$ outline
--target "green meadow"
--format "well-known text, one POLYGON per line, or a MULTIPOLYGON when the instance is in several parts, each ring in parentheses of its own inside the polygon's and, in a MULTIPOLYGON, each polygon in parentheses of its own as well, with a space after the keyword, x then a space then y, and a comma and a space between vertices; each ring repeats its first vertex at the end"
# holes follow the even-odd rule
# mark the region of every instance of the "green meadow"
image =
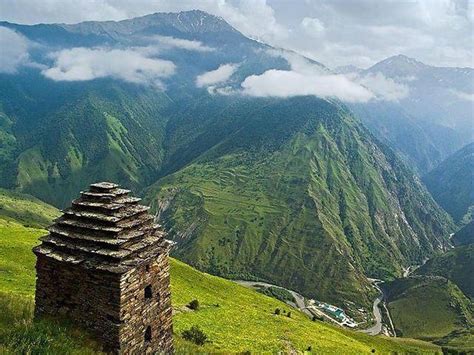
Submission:
MULTIPOLYGON (((416 340, 375 337, 339 328, 317 321, 313 322, 300 312, 275 299, 243 287, 231 281, 200 272, 177 260, 171 258, 172 299, 174 310, 174 322, 175 344, 178 353, 214 352, 303 352, 309 349, 317 353, 342 353, 346 354, 381 353, 436 353, 441 349, 432 344, 416 340), (195 325, 199 326, 208 338, 204 345, 199 346, 183 339, 181 333, 195 325), (199 310, 190 310, 186 305, 196 298, 200 304, 199 310), (273 314, 276 308, 283 310, 280 315, 273 314)), ((34 268, 35 258, 30 249, 38 242, 38 237, 46 233, 44 229, 26 227, 31 224, 26 220, 21 224, 9 218, 0 217, 0 353, 49 354, 85 354, 98 352, 97 345, 84 333, 65 321, 55 320, 33 321, 35 273, 34 268)))

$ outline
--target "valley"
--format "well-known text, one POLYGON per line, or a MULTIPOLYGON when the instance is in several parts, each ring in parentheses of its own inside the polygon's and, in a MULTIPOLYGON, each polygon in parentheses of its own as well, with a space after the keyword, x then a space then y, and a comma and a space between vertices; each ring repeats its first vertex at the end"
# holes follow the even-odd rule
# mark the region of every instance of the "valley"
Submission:
MULTIPOLYGON (((472 133, 474 68, 445 66, 444 62, 418 60, 391 47, 389 53, 380 52, 363 68, 320 63, 312 57, 245 34, 224 19, 201 10, 160 12, 108 21, 26 24, 0 20, 0 40, 11 38, 24 46, 23 59, 7 72, 0 61, 0 312, 0 353, 98 353, 98 349, 86 334, 61 323, 33 322, 34 258, 31 250, 52 220, 92 182, 110 181, 132 190, 141 198, 172 243, 171 276, 175 345, 180 353, 210 352, 423 353, 474 351, 474 285, 471 274, 474 267, 474 146, 472 133), (197 325, 210 339, 199 346, 186 340, 182 333, 197 325), (196 299, 201 309, 188 307, 196 299)), ((305 17, 295 30, 310 22, 324 34, 324 24, 305 17)), ((392 30, 391 26, 371 26, 369 33, 392 30)), ((321 38, 313 37, 315 47, 321 38)))
MULTIPOLYGON (((373 348, 378 352, 398 351, 435 352, 440 348, 429 343, 408 339, 391 340, 384 337, 374 337, 342 329, 324 322, 312 321, 305 314, 286 304, 224 279, 200 272, 183 263, 173 259, 171 265, 175 336, 175 345, 177 353, 186 353, 198 351, 220 352, 303 351, 310 346, 322 353, 344 352, 351 353, 370 352, 373 348), (193 325, 198 325, 209 336, 209 341, 203 346, 198 346, 183 339, 180 333, 193 325), (192 299, 199 299, 200 310, 192 311, 186 306, 192 299), (277 308, 290 315, 276 316, 273 311, 277 308)), ((19 351, 37 353, 66 353, 97 354, 101 353, 96 344, 86 334, 66 323, 32 321, 32 299, 35 278, 34 267, 34 256, 31 252, 31 248, 38 243, 38 237, 45 234, 45 230, 26 227, 21 222, 10 220, 6 221, 0 216, 0 243, 1 263, 0 304, 2 311, 0 318, 0 351, 7 354, 19 351)), ((36 210, 37 204, 30 203, 31 210, 36 210)))

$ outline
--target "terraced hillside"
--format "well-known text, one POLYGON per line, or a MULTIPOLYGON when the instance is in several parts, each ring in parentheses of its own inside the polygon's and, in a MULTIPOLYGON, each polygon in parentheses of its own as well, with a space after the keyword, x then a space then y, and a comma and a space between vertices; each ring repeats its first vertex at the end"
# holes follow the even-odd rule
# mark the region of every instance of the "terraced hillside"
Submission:
MULTIPOLYGON (((373 294, 365 275, 380 278, 390 278, 401 274, 402 267, 421 260, 435 251, 445 247, 447 234, 452 225, 450 221, 411 172, 390 150, 375 139, 346 111, 326 101, 307 97, 283 101, 263 100, 257 104, 249 100, 245 111, 228 108, 221 113, 225 117, 233 117, 240 128, 218 142, 186 167, 158 181, 146 194, 173 239, 178 242, 177 257, 198 268, 224 277, 259 278, 297 290, 306 295, 341 304, 349 300, 367 307, 373 294)), ((211 127, 219 134, 219 122, 214 122, 211 127)))

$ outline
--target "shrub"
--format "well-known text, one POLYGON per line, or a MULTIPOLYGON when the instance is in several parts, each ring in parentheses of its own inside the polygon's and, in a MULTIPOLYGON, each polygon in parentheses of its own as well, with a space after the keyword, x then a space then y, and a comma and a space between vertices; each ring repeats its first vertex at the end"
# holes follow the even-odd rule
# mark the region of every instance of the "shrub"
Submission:
POLYGON ((281 311, 279 308, 276 308, 274 312, 275 315, 280 315, 281 311))
POLYGON ((193 300, 186 306, 189 308, 193 310, 198 310, 200 306, 199 302, 196 298, 195 300, 193 300))
POLYGON ((198 326, 194 325, 190 329, 182 331, 182 337, 186 340, 190 341, 198 345, 204 345, 207 340, 207 336, 198 326))

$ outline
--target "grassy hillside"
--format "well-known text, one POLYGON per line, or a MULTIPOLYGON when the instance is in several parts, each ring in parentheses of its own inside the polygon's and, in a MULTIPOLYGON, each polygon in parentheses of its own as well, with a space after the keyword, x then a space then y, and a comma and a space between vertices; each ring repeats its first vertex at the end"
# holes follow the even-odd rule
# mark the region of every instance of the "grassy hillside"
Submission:
POLYGON ((429 260, 422 266, 415 271, 416 274, 423 275, 431 275, 442 276, 452 281, 469 297, 474 300, 474 285, 472 273, 474 269, 474 244, 458 246, 444 253, 429 260))
POLYGON ((162 144, 165 119, 161 113, 169 100, 162 92, 146 90, 140 87, 113 84, 109 82, 98 82, 78 84, 70 83, 59 86, 39 74, 17 78, 17 85, 8 80, 0 82, 0 138, 5 137, 5 145, 0 143, 0 186, 31 194, 58 207, 63 207, 90 183, 106 179, 110 179, 135 189, 142 188, 156 179, 155 175, 160 168, 163 156, 162 144))
POLYGON ((27 195, 0 189, 0 217, 4 220, 13 220, 30 227, 45 227, 51 220, 59 215, 59 211, 55 208, 33 197, 27 195))
MULTIPOLYGON (((304 315, 279 301, 220 278, 202 273, 176 260, 171 260, 173 306, 176 312, 174 317, 175 341, 178 352, 217 351, 231 352, 242 351, 273 351, 306 350, 309 346, 321 353, 370 353, 374 348, 377 353, 400 352, 434 352, 438 349, 433 345, 412 340, 397 339, 393 340, 381 337, 372 337, 359 333, 344 330, 318 322, 313 322, 304 315), (200 347, 183 340, 180 335, 183 330, 187 329, 196 324, 209 336, 209 342, 200 347), (198 299, 201 305, 198 311, 190 311, 185 305, 194 299, 198 299), (273 315, 275 308, 280 308, 292 312, 291 318, 284 315, 279 316, 273 315)), ((34 283, 34 259, 30 249, 37 242, 36 237, 45 232, 41 230, 34 230, 9 221, 4 223, 0 233, 2 260, 7 262, 0 267, 8 276, 8 282, 0 284, 0 352, 5 353, 93 353, 95 344, 84 334, 65 323, 44 322, 32 322, 34 283)))
POLYGON ((469 222, 472 218, 472 211, 474 204, 474 189, 473 185, 474 173, 474 143, 470 143, 461 149, 447 158, 435 169, 427 174, 423 179, 430 192, 438 203, 453 217, 455 221, 464 224, 469 222))
POLYGON ((445 278, 437 277, 416 276, 396 280, 384 286, 388 299, 388 306, 398 335, 433 341, 441 341, 458 337, 457 342, 464 338, 463 348, 474 349, 474 337, 468 333, 473 324, 473 305, 455 284, 445 278))
MULTIPOLYGON (((409 169, 388 149, 373 138, 348 112, 329 103, 312 98, 300 98, 285 101, 269 100, 253 101, 226 108, 220 115, 238 123, 239 128, 195 159, 193 163, 161 179, 147 191, 149 201, 159 213, 162 222, 178 245, 176 256, 199 269, 226 277, 259 278, 297 290, 306 295, 341 304, 348 299, 369 308, 373 294, 365 275, 387 279, 401 275, 403 265, 418 262, 445 246, 451 223, 449 218, 434 202, 409 169)), ((208 125, 216 138, 223 134, 221 120, 208 125)), ((189 147, 201 147, 202 136, 190 141, 189 147)), ((204 112, 213 111, 205 105, 197 110, 204 112)))

